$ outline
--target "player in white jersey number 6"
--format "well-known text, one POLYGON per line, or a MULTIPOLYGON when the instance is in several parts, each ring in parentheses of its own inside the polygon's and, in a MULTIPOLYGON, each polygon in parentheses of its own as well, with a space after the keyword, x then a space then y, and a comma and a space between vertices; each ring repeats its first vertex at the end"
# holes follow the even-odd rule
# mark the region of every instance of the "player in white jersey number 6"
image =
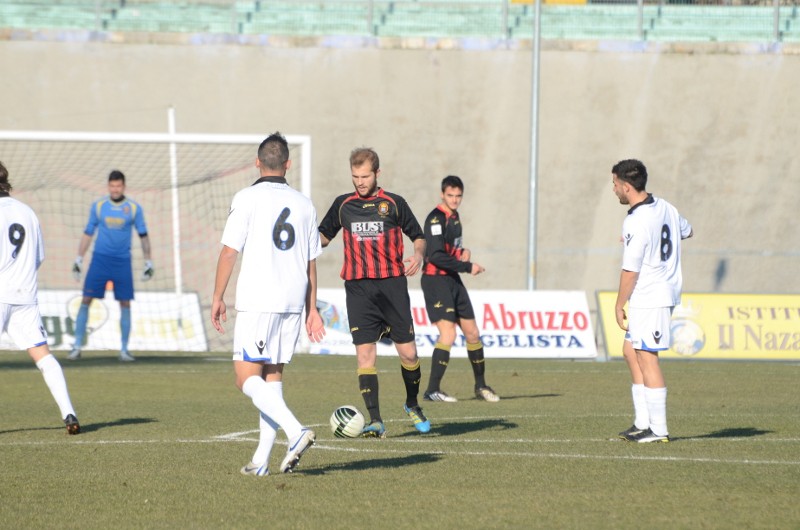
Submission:
POLYGON ((218 259, 211 314, 212 325, 223 334, 223 323, 228 319, 223 297, 239 253, 243 255, 236 290, 236 316, 233 359, 237 387, 250 398, 260 414, 260 435, 259 444, 250 462, 240 470, 244 475, 267 476, 269 456, 280 425, 288 437, 288 450, 279 468, 282 473, 293 471, 305 451, 315 443, 315 433, 310 429, 304 428, 285 403, 282 390, 282 375, 285 364, 291 361, 302 326, 302 315, 305 307, 305 330, 310 340, 319 341, 324 335, 324 325, 316 307, 316 259, 322 252, 314 207, 310 199, 288 185, 285 176, 291 164, 287 140, 277 132, 264 139, 259 147, 256 161, 261 177, 252 185, 238 192, 233 199, 221 242, 223 246, 218 259))

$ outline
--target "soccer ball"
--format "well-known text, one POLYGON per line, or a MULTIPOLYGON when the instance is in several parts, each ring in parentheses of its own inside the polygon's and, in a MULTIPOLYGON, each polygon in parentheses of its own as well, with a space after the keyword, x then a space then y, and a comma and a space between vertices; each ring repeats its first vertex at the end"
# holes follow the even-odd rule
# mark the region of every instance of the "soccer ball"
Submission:
POLYGON ((350 405, 346 405, 337 408, 330 417, 330 425, 334 436, 341 438, 356 438, 360 436, 365 425, 365 418, 361 412, 354 406, 350 405))

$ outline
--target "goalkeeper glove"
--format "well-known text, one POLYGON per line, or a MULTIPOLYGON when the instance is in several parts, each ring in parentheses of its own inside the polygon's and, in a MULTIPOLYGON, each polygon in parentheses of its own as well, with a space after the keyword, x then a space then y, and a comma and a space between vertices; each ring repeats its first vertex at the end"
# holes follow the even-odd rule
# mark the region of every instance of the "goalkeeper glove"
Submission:
POLYGON ((154 270, 153 265, 151 260, 146 260, 145 263, 144 269, 141 276, 141 281, 148 281, 152 278, 154 274, 154 270))
POLYGON ((72 267, 72 274, 76 282, 80 282, 82 270, 81 271, 82 261, 82 257, 78 256, 75 260, 72 267))

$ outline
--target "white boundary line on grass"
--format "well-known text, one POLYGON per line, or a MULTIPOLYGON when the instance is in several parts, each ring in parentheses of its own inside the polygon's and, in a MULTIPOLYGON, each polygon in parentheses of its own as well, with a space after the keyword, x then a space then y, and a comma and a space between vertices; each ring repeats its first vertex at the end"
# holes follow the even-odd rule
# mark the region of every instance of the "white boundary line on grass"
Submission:
MULTIPOLYGON (((334 445, 329 445, 327 441, 323 443, 317 442, 314 447, 317 450, 329 450, 333 451, 384 454, 418 454, 468 456, 505 456, 570 459, 656 461, 762 465, 800 465, 800 460, 795 461, 735 459, 722 459, 698 457, 615 455, 602 455, 578 454, 499 451, 430 450, 426 451, 394 449, 373 446, 369 448, 362 447, 364 443, 385 444, 410 444, 417 445, 440 442, 445 438, 438 436, 421 436, 411 439, 357 440, 333 440, 334 445), (340 447, 346 443, 359 443, 360 447, 340 447)), ((485 439, 454 440, 453 445, 479 443, 511 444, 600 442, 607 443, 623 442, 621 440, 601 438, 576 440, 570 439, 513 439, 509 440, 485 439)), ((230 433, 214 437, 223 441, 244 441, 246 436, 258 433, 257 429, 242 432, 230 433)), ((792 443, 800 443, 800 439, 783 439, 759 440, 766 441, 792 443)), ((451 418, 461 420, 488 419, 482 416, 451 418)), ((512 415, 501 418, 530 418, 530 415, 512 415)), ((727 441, 746 441, 745 436, 735 438, 726 438, 727 441)), ((313 428, 326 427, 328 425, 308 425, 313 428)), ((389 420, 386 423, 403 421, 401 420, 389 420)), ((248 439, 257 443, 258 439, 248 439)), ((693 439, 690 441, 700 441, 703 439, 693 439)), ((440 422, 448 419, 439 418, 440 422)))
MULTIPOLYGON (((614 443, 618 440, 600 439, 514 439, 506 440, 473 438, 453 440, 447 450, 438 449, 400 448, 396 446, 422 446, 439 443, 447 439, 440 436, 420 436, 412 439, 389 438, 384 440, 335 440, 319 442, 314 446, 316 450, 378 454, 431 455, 441 455, 487 457, 506 457, 572 459, 622 461, 689 462, 719 464, 758 465, 800 465, 800 460, 771 460, 668 456, 642 455, 597 455, 582 453, 564 453, 525 451, 483 451, 461 450, 454 446, 479 443, 506 444, 577 443, 614 443), (357 448, 351 444, 358 444, 357 448)), ((84 445, 100 445, 159 444, 257 443, 258 439, 249 435, 257 434, 258 430, 249 430, 218 435, 205 439, 181 439, 171 440, 161 439, 139 440, 101 440, 69 439, 69 444, 84 445)), ((0 442, 0 446, 31 446, 64 445, 63 441, 0 442)), ((759 442, 800 443, 800 439, 792 438, 781 439, 760 439, 759 442)), ((729 441, 747 441, 744 437, 725 439, 729 441)), ((325 427, 327 425, 309 425, 314 428, 325 427)), ((278 444, 285 445, 285 441, 278 444)))
MULTIPOLYGON (((396 442, 419 444, 438 440, 442 438, 420 437, 414 440, 387 439, 383 440, 354 440, 348 443, 359 443, 360 447, 349 446, 345 447, 335 442, 333 446, 327 442, 315 444, 315 450, 380 454, 476 456, 481 457, 513 457, 629 461, 687 462, 721 464, 768 465, 800 465, 800 460, 765 460, 664 456, 608 455, 595 455, 579 453, 563 453, 520 451, 477 451, 398 449, 388 447, 396 442), (375 444, 370 447, 363 447, 364 444, 375 444)), ((167 440, 161 439, 139 440, 73 440, 69 442, 76 445, 118 445, 141 444, 193 444, 258 442, 258 439, 241 437, 258 431, 249 431, 216 436, 208 439, 187 439, 167 440)), ((470 442, 497 443, 577 442, 584 442, 588 440, 473 440, 470 442)), ((0 446, 33 446, 64 445, 61 441, 37 441, 32 442, 0 442, 0 446)), ((788 439, 795 444, 800 440, 788 439)), ((610 442, 595 439, 590 441, 610 442)), ((343 439, 342 444, 349 442, 343 439)))
MULTIPOLYGON (((545 458, 626 461, 690 462, 720 464, 767 465, 800 465, 800 460, 739 459, 723 458, 644 455, 599 455, 584 453, 563 453, 527 451, 476 451, 462 449, 466 445, 479 444, 510 445, 517 444, 624 443, 614 438, 558 439, 551 438, 531 439, 518 438, 512 439, 481 438, 457 439, 435 435, 408 438, 390 437, 384 440, 332 440, 318 441, 314 448, 318 450, 380 454, 414 454, 493 457, 545 458), (446 445, 447 449, 439 449, 430 445, 446 445)), ((67 443, 82 445, 100 445, 157 444, 258 443, 258 428, 244 431, 232 432, 213 436, 206 439, 99 440, 70 438, 67 443)), ((473 420, 508 420, 552 417, 552 415, 531 415, 527 414, 497 417, 475 416, 461 416, 449 418, 437 418, 437 422, 473 420)), ((14 441, 4 442, 0 439, 0 446, 28 446, 63 445, 64 441, 14 441)), ((765 442, 795 444, 800 443, 800 438, 758 438, 759 443, 765 442)), ((753 439, 748 437, 731 437, 716 440, 730 442, 745 442, 753 439)), ((680 439, 680 442, 702 442, 709 438, 687 438, 680 439)), ((328 429, 328 424, 316 424, 308 426, 317 429, 328 429)), ((406 419, 390 419, 385 423, 402 423, 406 419)), ((285 441, 279 441, 278 445, 285 445, 285 441)), ((597 413, 585 416, 597 417, 597 413)), ((637 444, 630 444, 632 448, 637 444)))
MULTIPOLYGON (((428 451, 365 449, 352 447, 344 448, 337 448, 316 444, 314 449, 328 449, 348 452, 371 453, 427 454, 432 455, 475 456, 505 456, 569 459, 614 460, 687 462, 737 464, 776 465, 800 465, 800 461, 752 460, 701 458, 689 457, 617 455, 599 455, 577 454, 551 453, 523 452, 494 451, 490 452, 484 451, 428 451)), ((385 443, 384 439, 374 443, 385 443)))

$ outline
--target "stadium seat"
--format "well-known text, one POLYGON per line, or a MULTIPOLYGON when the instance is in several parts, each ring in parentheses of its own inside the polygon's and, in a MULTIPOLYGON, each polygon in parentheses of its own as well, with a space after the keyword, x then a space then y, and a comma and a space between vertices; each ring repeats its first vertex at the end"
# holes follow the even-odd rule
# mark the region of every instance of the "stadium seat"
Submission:
MULTIPOLYGON (((4 0, 0 5, 0 27, 29 30, 46 29, 69 29, 93 31, 305 35, 449 38, 530 39, 534 26, 533 4, 512 2, 504 6, 502 0, 255 0, 201 0, 197 1, 141 0, 4 0)), ((643 8, 643 26, 639 32, 639 13, 636 3, 545 3, 541 7, 541 30, 543 39, 634 40, 771 42, 775 40, 774 7, 767 5, 646 4, 643 8)), ((800 24, 797 5, 786 5, 779 8, 778 41, 800 42, 800 24)))

